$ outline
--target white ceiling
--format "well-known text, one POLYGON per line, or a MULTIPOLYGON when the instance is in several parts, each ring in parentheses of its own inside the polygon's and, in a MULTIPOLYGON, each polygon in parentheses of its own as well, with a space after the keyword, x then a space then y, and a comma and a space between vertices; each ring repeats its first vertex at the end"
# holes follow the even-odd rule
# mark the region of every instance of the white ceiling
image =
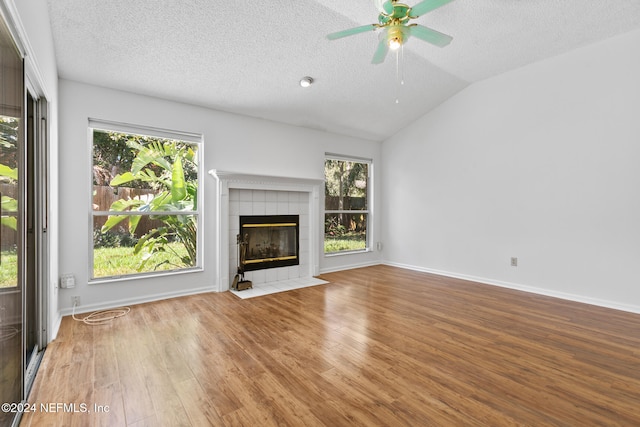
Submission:
POLYGON ((451 44, 444 48, 435 47, 416 39, 409 40, 404 51, 404 87, 397 86, 395 54, 390 54, 384 64, 370 64, 379 35, 368 32, 333 41, 326 39, 328 33, 376 22, 377 12, 373 0, 272 0, 268 1, 156 0, 48 0, 60 78, 73 80, 306 127, 374 140, 383 140, 435 107, 471 83, 632 30, 640 28, 640 0, 457 0, 413 21, 453 36, 451 44), (307 89, 300 88, 298 81, 307 74, 315 79, 315 84, 307 89), (394 103, 398 92, 400 103, 394 103))

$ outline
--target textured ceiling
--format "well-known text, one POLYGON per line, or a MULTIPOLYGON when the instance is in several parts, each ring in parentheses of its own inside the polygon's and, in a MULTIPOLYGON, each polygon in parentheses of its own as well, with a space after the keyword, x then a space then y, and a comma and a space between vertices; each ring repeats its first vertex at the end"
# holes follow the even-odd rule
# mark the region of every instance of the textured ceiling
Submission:
POLYGON ((435 107, 471 83, 632 30, 640 28, 640 0, 457 0, 413 21, 453 36, 451 44, 444 48, 435 47, 416 39, 409 40, 404 50, 403 70, 405 85, 397 85, 395 54, 390 53, 385 63, 376 66, 370 63, 378 41, 377 33, 368 32, 333 41, 326 39, 328 33, 376 22, 377 12, 373 0, 273 0, 267 1, 153 0, 48 0, 60 78, 68 79, 306 127, 374 140, 383 140, 435 107), (316 80, 309 89, 302 89, 297 82, 307 74, 316 80))

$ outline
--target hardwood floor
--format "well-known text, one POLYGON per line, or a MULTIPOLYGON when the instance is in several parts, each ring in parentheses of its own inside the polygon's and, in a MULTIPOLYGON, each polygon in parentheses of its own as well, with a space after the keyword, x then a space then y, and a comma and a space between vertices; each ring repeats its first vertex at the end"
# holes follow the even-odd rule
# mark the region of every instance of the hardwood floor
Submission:
POLYGON ((76 414, 59 407, 58 412, 35 411, 24 415, 21 426, 334 426, 454 426, 551 425, 570 426, 605 425, 640 426, 640 315, 623 312, 385 266, 378 266, 322 275, 330 284, 243 300, 228 293, 199 295, 134 306, 128 315, 108 325, 91 327, 64 317, 58 338, 48 347, 29 402, 37 404, 76 403, 76 414), (108 406, 108 412, 96 413, 94 405, 108 406), (82 413, 82 403, 92 413, 82 413))

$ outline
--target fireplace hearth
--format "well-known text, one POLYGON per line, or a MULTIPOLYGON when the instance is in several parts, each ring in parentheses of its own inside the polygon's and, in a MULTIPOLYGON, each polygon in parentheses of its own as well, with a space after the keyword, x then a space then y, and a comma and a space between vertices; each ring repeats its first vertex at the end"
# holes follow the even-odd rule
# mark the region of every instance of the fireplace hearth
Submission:
POLYGON ((273 268, 299 265, 299 215, 252 215, 250 216, 240 216, 240 231, 241 239, 245 243, 244 252, 244 271, 252 271, 273 268))

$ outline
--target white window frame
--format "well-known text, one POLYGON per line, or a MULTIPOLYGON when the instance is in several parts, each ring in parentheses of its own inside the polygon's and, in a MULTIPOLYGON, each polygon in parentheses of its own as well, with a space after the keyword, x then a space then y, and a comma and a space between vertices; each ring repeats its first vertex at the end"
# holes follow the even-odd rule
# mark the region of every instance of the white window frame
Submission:
MULTIPOLYGON (((373 210, 373 196, 374 168, 373 159, 354 156, 349 156, 333 153, 325 153, 323 167, 323 171, 327 160, 334 160, 358 163, 363 163, 368 165, 368 173, 366 199, 367 210, 327 210, 324 198, 326 191, 326 186, 323 190, 323 209, 322 219, 323 240, 322 238, 323 247, 322 251, 325 257, 330 257, 354 254, 359 254, 372 251, 372 243, 373 210), (334 214, 337 213, 366 214, 366 240, 364 249, 337 251, 339 252, 326 252, 324 248, 325 239, 324 228, 324 223, 326 218, 326 214, 334 214)), ((325 177, 325 187, 326 185, 326 175, 325 177)))
MULTIPOLYGON (((203 183, 202 164, 204 144, 202 134, 193 133, 163 129, 139 125, 135 125, 118 122, 89 118, 88 123, 89 167, 89 178, 90 186, 88 207, 89 211, 89 283, 94 284, 114 282, 152 277, 157 277, 180 274, 185 274, 203 271, 202 263, 203 255, 203 234, 202 230, 203 214, 202 209, 203 203, 203 183), (197 253, 195 266, 163 271, 136 273, 116 276, 94 277, 94 252, 93 229, 94 215, 106 215, 111 211, 93 211, 93 134, 94 130, 132 134, 160 138, 180 140, 197 146, 198 172, 197 210, 188 212, 182 211, 175 212, 171 211, 162 212, 163 215, 195 215, 197 227, 196 240, 197 253)), ((149 213, 135 212, 130 215, 158 215, 158 212, 149 213)))

